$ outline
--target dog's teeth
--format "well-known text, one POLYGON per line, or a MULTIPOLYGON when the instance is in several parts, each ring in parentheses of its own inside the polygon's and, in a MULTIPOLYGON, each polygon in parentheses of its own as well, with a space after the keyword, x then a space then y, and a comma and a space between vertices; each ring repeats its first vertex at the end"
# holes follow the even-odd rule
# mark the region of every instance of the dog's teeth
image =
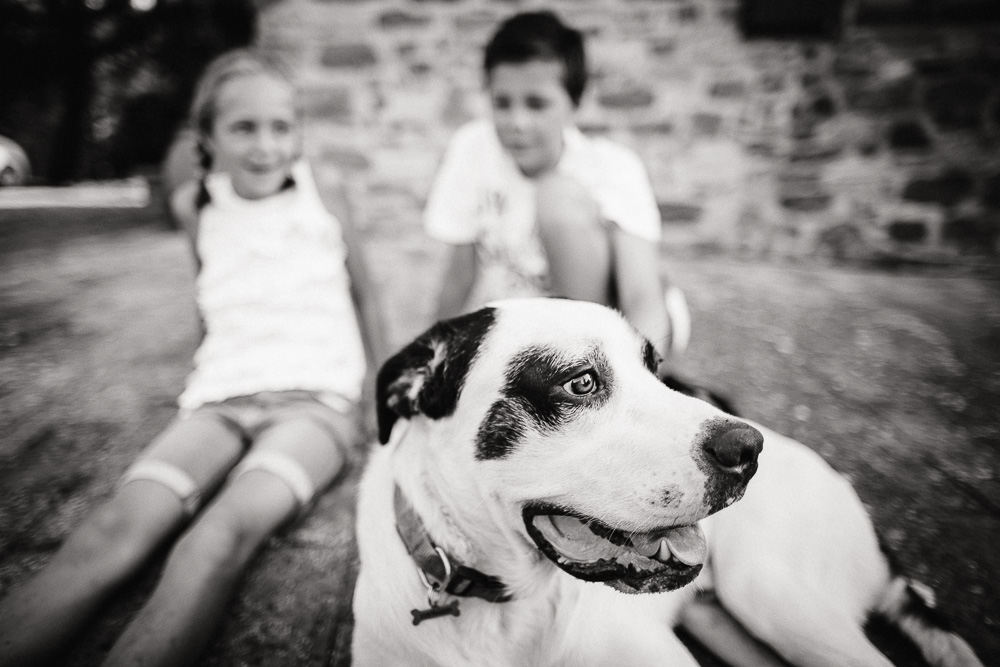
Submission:
POLYGON ((685 565, 694 566, 705 562, 707 551, 707 546, 704 534, 696 524, 689 526, 678 528, 671 531, 663 538, 666 543, 672 556, 685 565))
POLYGON ((667 562, 671 557, 671 552, 668 544, 666 539, 661 539, 659 543, 659 547, 656 555, 656 559, 662 562, 667 562))
POLYGON ((636 552, 647 558, 652 558, 656 556, 660 548, 661 542, 661 538, 658 537, 654 538, 647 534, 637 534, 632 537, 632 545, 636 552))

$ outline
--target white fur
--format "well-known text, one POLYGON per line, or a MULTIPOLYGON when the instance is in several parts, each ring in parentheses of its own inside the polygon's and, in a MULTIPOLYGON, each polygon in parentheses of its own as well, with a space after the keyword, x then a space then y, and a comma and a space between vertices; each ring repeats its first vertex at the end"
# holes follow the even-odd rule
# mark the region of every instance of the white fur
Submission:
POLYGON ((396 423, 389 445, 374 450, 361 483, 357 521, 361 565, 354 598, 353 660, 355 665, 525 666, 696 665, 671 630, 698 588, 713 588, 725 607, 750 632, 797 665, 889 665, 860 632, 860 623, 887 587, 891 576, 864 508, 849 484, 811 451, 795 441, 755 425, 766 436, 759 469, 742 500, 706 519, 705 476, 692 459, 692 443, 705 421, 727 416, 708 404, 667 389, 641 364, 641 339, 616 313, 602 307, 570 301, 523 300, 498 303, 498 320, 475 357, 453 416, 432 420, 419 415, 396 423), (541 555, 524 528, 520 509, 530 501, 544 501, 573 508, 620 529, 639 531, 700 520, 709 540, 709 564, 694 585, 667 593, 626 596, 606 586, 574 579, 541 555), (598 411, 587 411, 555 432, 529 433, 508 457, 485 461, 474 458, 477 429, 500 392, 509 360, 527 346, 549 345, 573 355, 600 345, 616 376, 612 399, 598 411), (427 607, 426 591, 396 531, 392 496, 397 483, 435 541, 462 563, 503 579, 514 598, 504 604, 459 597, 461 614, 411 624, 410 609, 427 607), (669 491, 673 502, 657 501, 669 491))

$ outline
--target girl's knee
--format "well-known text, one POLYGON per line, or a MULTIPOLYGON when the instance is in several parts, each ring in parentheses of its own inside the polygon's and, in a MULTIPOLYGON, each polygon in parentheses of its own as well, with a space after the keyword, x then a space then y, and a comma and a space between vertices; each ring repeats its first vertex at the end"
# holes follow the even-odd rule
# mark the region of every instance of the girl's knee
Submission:
POLYGON ((245 479, 249 474, 230 482, 178 542, 171 557, 173 561, 191 564, 196 567, 206 567, 213 571, 240 570, 263 543, 293 512, 296 506, 290 494, 279 480, 267 479, 267 484, 261 484, 259 478, 251 484, 245 479))
POLYGON ((95 510, 71 535, 66 543, 65 550, 71 555, 74 562, 83 563, 88 562, 97 563, 110 570, 130 571, 142 564, 157 546, 162 535, 151 532, 140 516, 133 513, 118 499, 113 499, 95 510))

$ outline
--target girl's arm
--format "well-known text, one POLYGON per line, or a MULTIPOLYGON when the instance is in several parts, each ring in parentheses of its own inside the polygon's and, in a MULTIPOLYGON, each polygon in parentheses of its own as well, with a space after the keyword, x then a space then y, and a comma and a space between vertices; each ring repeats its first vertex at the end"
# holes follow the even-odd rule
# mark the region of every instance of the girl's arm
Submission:
POLYGON ((339 221, 343 239, 347 249, 347 267, 350 277, 352 295, 358 315, 369 368, 375 372, 392 352, 385 334, 385 323, 377 296, 377 291, 365 258, 363 243, 357 230, 344 183, 338 179, 336 185, 324 184, 323 188, 317 188, 324 205, 339 221))
POLYGON ((200 261, 197 253, 198 213, 196 203, 199 184, 197 180, 188 180, 179 185, 169 194, 168 211, 178 227, 183 230, 189 241, 196 264, 200 267, 200 261))
POLYGON ((439 320, 454 317, 462 314, 475 280, 477 269, 475 246, 471 244, 451 245, 450 256, 440 289, 435 319, 439 320))
POLYGON ((623 231, 616 226, 612 226, 614 261, 614 268, 620 308, 628 320, 645 336, 652 342, 662 357, 667 358, 670 348, 670 325, 664 301, 664 287, 659 276, 659 256, 657 247, 654 243, 623 231))

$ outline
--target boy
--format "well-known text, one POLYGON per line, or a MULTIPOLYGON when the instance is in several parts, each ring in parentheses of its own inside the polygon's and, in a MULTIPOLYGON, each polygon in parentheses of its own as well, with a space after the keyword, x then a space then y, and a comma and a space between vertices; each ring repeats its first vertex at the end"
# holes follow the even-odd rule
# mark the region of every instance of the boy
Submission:
POLYGON ((458 130, 448 149, 429 197, 425 213, 425 230, 433 238, 452 245, 449 269, 439 297, 437 316, 442 319, 497 298, 548 294, 614 305, 652 342, 663 357, 684 350, 689 329, 688 312, 679 289, 668 289, 666 303, 659 273, 660 215, 645 170, 635 153, 606 140, 585 137, 573 123, 587 79, 582 33, 563 24, 551 11, 519 13, 501 24, 485 49, 484 70, 493 113, 492 120, 474 120, 458 130))

